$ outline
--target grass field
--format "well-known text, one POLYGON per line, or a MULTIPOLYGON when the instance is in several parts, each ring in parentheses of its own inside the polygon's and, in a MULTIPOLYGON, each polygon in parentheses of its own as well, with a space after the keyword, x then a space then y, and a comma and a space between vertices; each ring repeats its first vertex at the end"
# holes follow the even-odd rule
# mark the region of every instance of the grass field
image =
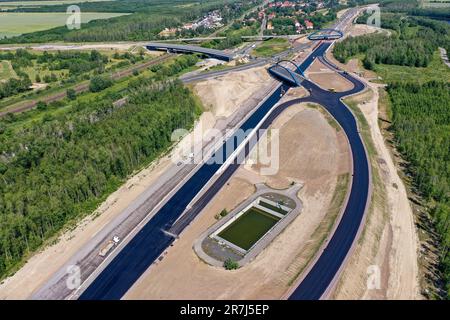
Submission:
POLYGON ((404 66, 388 65, 376 65, 375 70, 378 75, 382 77, 381 83, 392 82, 404 82, 406 81, 424 83, 433 80, 450 82, 450 68, 444 64, 438 52, 437 51, 434 55, 432 60, 427 68, 420 68, 404 66))
MULTIPOLYGON (((66 13, 15 13, 0 13, 0 38, 16 36, 25 33, 44 30, 55 27, 64 25, 68 17, 66 13)), ((82 23, 86 23, 92 20, 99 19, 104 19, 124 15, 123 13, 81 13, 81 19, 82 23)))
POLYGON ((218 236, 236 245, 245 250, 249 249, 279 221, 279 218, 264 212, 255 208, 251 208, 239 217, 239 218, 218 234, 218 236))
POLYGON ((260 45, 253 51, 254 55, 258 57, 268 57, 286 50, 289 46, 288 42, 286 39, 278 38, 275 38, 265 41, 260 45))
POLYGON ((11 63, 8 61, 0 61, 0 81, 10 79, 11 77, 15 77, 16 75, 13 69, 12 68, 11 63))

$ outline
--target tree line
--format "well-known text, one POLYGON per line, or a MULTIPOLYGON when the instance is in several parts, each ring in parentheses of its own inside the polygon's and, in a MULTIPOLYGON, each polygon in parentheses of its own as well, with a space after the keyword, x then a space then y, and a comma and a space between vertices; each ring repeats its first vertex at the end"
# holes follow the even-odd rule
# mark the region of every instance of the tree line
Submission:
POLYGON ((395 30, 396 32, 390 36, 385 34, 374 34, 357 37, 349 37, 336 44, 334 48, 334 56, 341 62, 346 62, 349 58, 358 54, 364 54, 363 64, 365 68, 373 70, 376 64, 384 64, 419 67, 426 67, 432 59, 434 51, 440 46, 447 48, 450 46, 450 27, 444 23, 423 18, 415 18, 401 19, 396 15, 391 15, 387 14, 382 16, 382 27, 395 30))
MULTIPOLYGON (((47 30, 29 33, 14 37, 1 39, 0 43, 36 43, 62 41, 73 42, 98 41, 145 41, 162 39, 158 34, 166 28, 180 27, 184 23, 196 20, 213 10, 219 10, 223 19, 222 23, 226 23, 232 19, 238 17, 248 9, 262 2, 262 0, 241 1, 237 0, 214 0, 206 2, 178 1, 169 3, 165 1, 134 0, 130 2, 126 1, 86 2, 79 4, 83 13, 87 11, 82 9, 92 6, 98 9, 104 6, 121 8, 130 6, 132 14, 101 20, 94 20, 82 25, 80 30, 68 30, 66 26, 58 27, 47 30), (187 10, 174 4, 191 4, 187 10)), ((56 10, 54 6, 49 6, 48 10, 56 10)), ((66 11, 67 7, 65 4, 61 10, 66 11)))
POLYGON ((9 79, 4 82, 0 82, 0 99, 14 95, 23 92, 30 90, 30 86, 33 84, 27 74, 18 79, 14 78, 9 79))
POLYGON ((89 52, 67 51, 58 51, 54 54, 46 52, 46 51, 36 59, 38 63, 46 63, 49 70, 61 70, 65 69, 69 70, 69 74, 72 76, 85 73, 95 69, 103 70, 105 66, 109 61, 108 56, 100 54, 97 50, 93 50, 89 52))
POLYGON ((450 298, 450 256, 449 252, 450 242, 450 168, 449 164, 450 158, 450 87, 449 83, 430 82, 422 85, 410 83, 397 83, 388 85, 388 91, 392 104, 392 126, 397 150, 401 153, 408 162, 407 170, 413 178, 416 189, 429 203, 434 223, 441 239, 441 244, 439 248, 443 274, 447 292, 447 297, 450 298))
POLYGON ((70 112, 45 117, 26 126, 4 126, 0 133, 0 275, 5 276, 26 254, 34 251, 47 239, 56 234, 70 221, 74 221, 82 215, 92 212, 101 201, 121 184, 131 174, 154 159, 172 143, 170 139, 172 131, 178 128, 189 128, 198 114, 199 106, 190 91, 179 82, 164 82, 144 87, 135 86, 125 106, 113 108, 113 99, 104 98, 85 102, 78 102, 70 112))

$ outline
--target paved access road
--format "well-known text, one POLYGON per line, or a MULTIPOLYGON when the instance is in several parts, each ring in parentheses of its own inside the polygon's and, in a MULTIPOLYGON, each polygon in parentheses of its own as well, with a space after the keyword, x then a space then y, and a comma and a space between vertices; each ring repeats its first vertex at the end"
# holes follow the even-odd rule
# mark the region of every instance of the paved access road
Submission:
POLYGON ((306 100, 320 104, 336 119, 346 134, 351 148, 353 163, 352 185, 346 206, 338 225, 321 255, 288 299, 306 299, 313 300, 320 299, 337 278, 352 247, 357 238, 365 216, 366 208, 369 202, 370 176, 369 164, 365 148, 358 130, 358 126, 355 118, 351 111, 341 102, 341 98, 361 91, 365 88, 363 83, 347 74, 341 73, 341 75, 353 83, 354 89, 343 93, 332 93, 319 87, 306 79, 302 84, 304 87, 311 90, 311 97, 286 102, 279 107, 286 108, 291 105, 306 100))
MULTIPOLYGON (((202 188, 219 170, 221 164, 204 164, 171 198, 118 254, 81 295, 79 299, 120 299, 133 284, 148 268, 173 242, 175 238, 164 231, 169 230, 173 233, 178 234, 193 220, 206 204, 210 201, 236 170, 240 165, 232 163, 185 214, 178 220, 185 210, 187 206, 202 188)), ((363 218, 369 190, 369 175, 368 164, 364 147, 358 133, 356 122, 352 114, 343 103, 339 100, 342 96, 357 92, 364 88, 363 84, 348 75, 343 75, 355 84, 355 88, 349 92, 339 94, 329 92, 306 80, 302 83, 307 89, 311 89, 311 96, 284 103, 275 108, 261 126, 266 129, 282 111, 291 105, 304 101, 316 102, 325 106, 341 125, 349 139, 352 151, 354 166, 354 178, 350 198, 342 219, 334 235, 323 253, 313 268, 290 297, 292 299, 319 299, 337 273, 351 247, 363 218)), ((275 91, 244 123, 241 127, 244 131, 250 128, 256 128, 264 117, 280 99, 282 91, 289 90, 286 85, 280 84, 275 91)), ((319 56, 323 56, 330 43, 323 43, 300 65, 303 71, 319 56)), ((216 153, 226 155, 230 154, 230 150, 225 150, 225 142, 216 153)), ((253 147, 247 145, 243 152, 247 152, 253 147)))

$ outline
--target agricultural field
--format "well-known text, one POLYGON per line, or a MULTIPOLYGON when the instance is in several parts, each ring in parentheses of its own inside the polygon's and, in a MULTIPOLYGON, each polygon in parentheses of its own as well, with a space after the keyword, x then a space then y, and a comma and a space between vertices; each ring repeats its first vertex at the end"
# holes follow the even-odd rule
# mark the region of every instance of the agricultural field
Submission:
MULTIPOLYGON (((237 0, 212 0, 201 3, 192 0, 156 1, 138 1, 118 1, 86 2, 78 4, 82 13, 82 20, 83 24, 81 30, 68 30, 64 25, 64 21, 57 20, 53 25, 46 24, 48 29, 42 27, 14 32, 16 27, 8 28, 5 32, 1 22, 0 27, 1 32, 7 33, 8 38, 2 40, 0 32, 0 42, 5 44, 18 43, 43 43, 60 41, 75 42, 126 41, 146 41, 160 39, 159 33, 166 28, 180 27, 183 23, 197 21, 203 17, 209 12, 219 9, 223 24, 242 15, 242 14, 255 6, 263 0, 251 0, 240 6, 237 0), (179 8, 180 5, 189 5, 189 10, 179 8), (15 34, 23 34, 20 36, 10 37, 15 34), (90 20, 98 20, 87 23, 90 20), (226 1, 227 5, 223 6, 226 1)), ((23 17, 25 13, 39 13, 45 15, 55 14, 66 15, 67 5, 56 5, 15 9, 7 14, 18 14, 18 18, 23 17)), ((210 33, 206 28, 199 28, 195 30, 186 30, 186 36, 196 36, 210 33)), ((19 28, 23 29, 22 23, 19 23, 19 28)), ((7 20, 3 24, 8 25, 7 20)))
MULTIPOLYGON (((16 36, 26 33, 44 30, 60 26, 64 26, 68 17, 67 13, 54 12, 56 13, 36 13, 0 12, 0 39, 2 38, 16 36)), ((81 22, 86 23, 92 20, 106 19, 124 15, 124 13, 81 13, 81 22)))

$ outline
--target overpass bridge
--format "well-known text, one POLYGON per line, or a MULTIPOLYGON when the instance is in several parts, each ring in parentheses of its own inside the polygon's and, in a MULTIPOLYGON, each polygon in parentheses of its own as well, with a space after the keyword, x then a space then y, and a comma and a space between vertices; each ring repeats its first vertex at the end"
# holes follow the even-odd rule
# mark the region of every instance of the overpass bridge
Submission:
POLYGON ((268 68, 269 73, 280 80, 294 86, 300 86, 303 81, 306 77, 300 67, 294 62, 290 60, 280 60, 275 64, 268 68), (291 70, 290 68, 283 65, 282 63, 287 63, 294 67, 295 71, 291 70))
POLYGON ((308 39, 313 41, 316 40, 335 40, 343 37, 343 32, 337 29, 322 29, 315 32, 314 32, 308 36, 308 39))
POLYGON ((234 59, 234 54, 225 52, 220 50, 205 48, 197 46, 185 45, 176 44, 168 43, 158 43, 154 42, 152 43, 148 43, 145 47, 149 50, 163 51, 179 53, 197 53, 211 57, 217 59, 226 61, 230 61, 234 59))

